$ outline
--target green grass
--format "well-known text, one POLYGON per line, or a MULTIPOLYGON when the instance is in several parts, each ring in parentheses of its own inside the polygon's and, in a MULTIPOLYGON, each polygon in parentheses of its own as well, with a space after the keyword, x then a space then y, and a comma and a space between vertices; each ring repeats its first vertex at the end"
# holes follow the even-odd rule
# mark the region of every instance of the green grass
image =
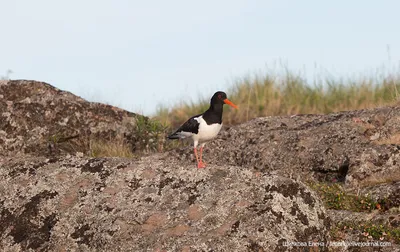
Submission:
MULTIPOLYGON (((400 84, 400 71, 396 70, 394 74, 384 73, 375 73, 370 76, 344 78, 322 77, 311 83, 301 75, 286 71, 282 74, 267 73, 263 75, 249 76, 236 80, 226 91, 229 99, 239 106, 239 110, 226 109, 224 113, 224 123, 229 125, 244 122, 257 117, 276 115, 285 115, 319 113, 323 114, 340 111, 362 109, 395 104, 399 96, 400 84)), ((160 105, 156 113, 155 118, 167 125, 175 127, 184 122, 190 116, 208 109, 209 97, 195 101, 180 101, 169 110, 166 106, 160 105)))

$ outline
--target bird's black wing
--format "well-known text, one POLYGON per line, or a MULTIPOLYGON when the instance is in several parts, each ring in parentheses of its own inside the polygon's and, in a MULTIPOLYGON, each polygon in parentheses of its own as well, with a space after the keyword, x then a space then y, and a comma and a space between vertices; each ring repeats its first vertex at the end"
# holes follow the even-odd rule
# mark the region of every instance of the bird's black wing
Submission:
POLYGON ((202 115, 203 114, 199 114, 194 116, 189 119, 180 127, 172 134, 167 137, 170 139, 175 139, 184 138, 188 136, 189 135, 185 135, 185 133, 189 133, 197 134, 199 129, 199 122, 194 118, 196 118, 202 115))

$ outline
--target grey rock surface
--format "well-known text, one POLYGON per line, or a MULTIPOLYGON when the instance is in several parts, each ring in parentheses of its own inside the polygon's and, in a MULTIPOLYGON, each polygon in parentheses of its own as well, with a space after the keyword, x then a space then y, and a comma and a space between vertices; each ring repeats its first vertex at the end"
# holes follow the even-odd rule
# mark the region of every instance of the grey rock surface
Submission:
POLYGON ((57 251, 228 251, 285 251, 290 248, 282 246, 285 241, 313 241, 326 242, 329 238, 329 219, 319 199, 300 182, 287 178, 254 172, 229 165, 212 165, 205 169, 197 169, 192 166, 183 166, 178 162, 167 161, 167 155, 154 155, 138 160, 111 158, 100 158, 90 159, 71 156, 51 159, 45 158, 22 158, 16 161, 8 158, 0 159, 0 232, 1 236, 0 247, 10 251, 46 250, 57 251))
POLYGON ((23 154, 42 155, 74 154, 77 152, 88 153, 91 139, 113 139, 118 137, 124 140, 134 148, 136 146, 135 129, 138 117, 146 118, 116 107, 99 103, 89 102, 69 92, 63 91, 43 82, 24 80, 3 81, 0 87, 0 155, 19 155, 23 154))

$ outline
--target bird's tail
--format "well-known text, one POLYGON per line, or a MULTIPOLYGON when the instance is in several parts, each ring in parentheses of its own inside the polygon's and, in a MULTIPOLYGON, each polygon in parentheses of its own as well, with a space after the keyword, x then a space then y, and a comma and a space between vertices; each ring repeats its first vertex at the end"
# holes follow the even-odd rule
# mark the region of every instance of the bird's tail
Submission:
POLYGON ((171 134, 172 135, 167 136, 167 138, 172 140, 175 139, 180 139, 181 137, 176 133, 178 132, 175 132, 171 134))

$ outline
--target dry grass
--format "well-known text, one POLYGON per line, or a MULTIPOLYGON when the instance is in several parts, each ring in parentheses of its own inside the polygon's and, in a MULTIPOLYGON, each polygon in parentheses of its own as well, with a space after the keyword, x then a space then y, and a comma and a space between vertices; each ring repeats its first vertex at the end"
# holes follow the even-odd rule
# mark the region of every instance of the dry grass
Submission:
POLYGON ((130 146, 122 140, 117 140, 115 139, 111 141, 93 140, 91 140, 90 145, 91 156, 94 157, 123 157, 132 158, 134 155, 132 151, 130 146))
MULTIPOLYGON (((347 110, 354 110, 394 104, 399 96, 398 91, 400 88, 400 70, 396 74, 374 73, 373 77, 357 77, 345 79, 341 78, 335 79, 331 77, 319 78, 311 84, 301 75, 285 71, 285 74, 277 74, 269 73, 264 75, 260 75, 247 77, 238 80, 226 91, 230 100, 231 100, 239 106, 239 110, 227 109, 224 113, 224 123, 229 125, 244 122, 257 117, 276 115, 280 115, 328 113, 347 110)), ((202 112, 208 108, 209 102, 209 98, 201 99, 197 102, 192 101, 188 102, 181 101, 170 109, 164 106, 159 107, 155 117, 163 123, 175 127, 181 124, 190 116, 202 112)))

